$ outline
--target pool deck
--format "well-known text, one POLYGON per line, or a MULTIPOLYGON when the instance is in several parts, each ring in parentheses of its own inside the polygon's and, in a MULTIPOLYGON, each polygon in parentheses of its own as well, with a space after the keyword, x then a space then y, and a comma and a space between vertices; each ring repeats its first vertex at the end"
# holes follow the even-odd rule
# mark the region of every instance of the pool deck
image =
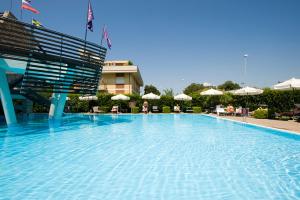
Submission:
POLYGON ((244 122, 257 125, 269 127, 283 130, 287 131, 291 131, 296 133, 300 135, 300 123, 291 120, 287 121, 276 120, 266 119, 257 119, 249 117, 243 118, 245 117, 229 116, 218 116, 214 114, 212 116, 218 117, 220 118, 232 120, 242 122, 244 122))

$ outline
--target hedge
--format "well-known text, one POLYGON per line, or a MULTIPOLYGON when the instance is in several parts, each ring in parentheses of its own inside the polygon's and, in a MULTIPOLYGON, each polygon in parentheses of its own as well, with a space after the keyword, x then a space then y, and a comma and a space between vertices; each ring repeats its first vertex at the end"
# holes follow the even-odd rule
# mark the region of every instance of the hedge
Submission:
POLYGON ((258 109, 254 111, 253 116, 255 118, 260 119, 264 119, 268 118, 268 109, 264 109, 258 108, 258 109))
POLYGON ((170 113, 171 111, 170 107, 168 106, 163 106, 162 111, 164 113, 170 113))
POLYGON ((197 107, 196 106, 192 107, 193 109, 193 113, 201 113, 202 111, 201 107, 197 107))
POLYGON ((139 113, 139 107, 132 107, 131 109, 131 113, 139 113))
MULTIPOLYGON (((176 104, 180 105, 182 110, 187 107, 201 107, 201 111, 212 108, 219 104, 226 106, 229 104, 233 105, 235 107, 241 106, 245 107, 245 106, 249 107, 252 112, 261 106, 260 104, 264 104, 268 105, 268 118, 275 118, 275 112, 279 113, 281 112, 290 111, 293 107, 294 102, 293 99, 294 97, 296 103, 300 103, 300 91, 295 91, 294 93, 291 91, 277 91, 269 89, 264 89, 263 94, 254 96, 235 96, 229 93, 221 96, 203 96, 198 93, 193 93, 189 95, 193 97, 192 101, 182 102, 184 101, 175 101, 172 96, 162 95, 160 100, 147 100, 149 104, 150 109, 153 105, 158 106, 160 110, 163 110, 163 107, 173 108, 176 104)), ((78 99, 80 95, 72 94, 69 95, 70 99, 67 103, 68 108, 69 107, 71 112, 87 112, 94 106, 99 106, 102 110, 109 113, 111 108, 114 104, 120 106, 124 109, 131 110, 131 107, 138 107, 140 111, 144 101, 139 94, 135 94, 127 95, 130 97, 130 101, 111 101, 112 94, 104 93, 97 93, 98 101, 81 101, 78 99), (131 106, 129 107, 129 102, 131 102, 131 106), (110 109, 105 109, 108 107, 110 109)), ((50 109, 48 108, 34 104, 33 109, 34 112, 46 112, 50 109)), ((47 93, 47 99, 49 96, 47 93)))
POLYGON ((105 113, 107 113, 111 111, 111 108, 107 106, 99 106, 99 110, 105 113))

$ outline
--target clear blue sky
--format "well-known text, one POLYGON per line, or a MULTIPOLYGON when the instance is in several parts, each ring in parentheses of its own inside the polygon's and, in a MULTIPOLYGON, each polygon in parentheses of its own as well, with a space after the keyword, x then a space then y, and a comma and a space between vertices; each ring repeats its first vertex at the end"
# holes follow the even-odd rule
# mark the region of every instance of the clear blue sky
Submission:
MULTIPOLYGON (((103 24, 107 24, 113 45, 112 50, 108 52, 107 59, 130 59, 140 67, 145 84, 153 84, 160 89, 167 88, 173 88, 176 92, 180 92, 187 85, 192 82, 200 83, 207 82, 217 85, 227 80, 232 80, 239 83, 243 81, 243 54, 249 54, 246 84, 253 86, 264 87, 294 77, 300 77, 300 0, 187 0, 183 1, 165 0, 112 0, 100 1, 92 0, 95 18, 94 23, 94 32, 88 34, 88 40, 99 43, 101 38, 100 33, 103 24)), ((53 0, 49 1, 41 0, 32 0, 34 6, 42 12, 38 16, 25 11, 24 20, 29 22, 32 16, 39 20, 47 27, 65 33, 83 38, 86 20, 87 0, 53 0)), ((10 9, 10 0, 1 0, 0 10, 10 9)), ((20 1, 14 1, 13 12, 19 17, 19 7, 20 1)))

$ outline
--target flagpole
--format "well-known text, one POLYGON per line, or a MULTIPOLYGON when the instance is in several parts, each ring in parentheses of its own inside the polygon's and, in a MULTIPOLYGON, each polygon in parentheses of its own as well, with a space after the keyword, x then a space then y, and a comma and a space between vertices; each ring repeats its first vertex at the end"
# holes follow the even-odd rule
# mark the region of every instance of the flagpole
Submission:
POLYGON ((106 25, 104 24, 102 31, 101 43, 101 47, 103 44, 104 33, 106 25))
MULTIPOLYGON (((85 25, 85 42, 86 44, 87 36, 87 29, 88 15, 88 11, 87 14, 85 25)), ((88 0, 88 3, 87 12, 89 9, 90 0, 88 0)))
POLYGON ((20 20, 23 21, 23 10, 21 6, 21 11, 20 20))
POLYGON ((12 0, 10 2, 10 10, 9 10, 11 13, 13 3, 12 0))

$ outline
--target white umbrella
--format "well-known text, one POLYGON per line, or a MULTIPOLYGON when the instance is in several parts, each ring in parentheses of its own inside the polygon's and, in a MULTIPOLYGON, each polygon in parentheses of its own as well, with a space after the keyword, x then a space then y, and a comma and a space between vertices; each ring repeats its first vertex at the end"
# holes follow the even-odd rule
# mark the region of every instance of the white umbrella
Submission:
POLYGON ((118 95, 113 96, 112 95, 111 100, 122 100, 127 101, 125 100, 130 100, 130 97, 126 96, 122 94, 118 94, 118 95))
MULTIPOLYGON (((118 95, 113 96, 112 95, 111 100, 121 100, 126 101, 130 100, 130 97, 126 96, 122 94, 118 94, 118 95)), ((121 109, 121 105, 120 103, 120 107, 121 109)))
POLYGON ((84 100, 88 101, 91 100, 98 100, 97 96, 81 96, 80 95, 79 100, 84 100))
MULTIPOLYGON (((300 88, 300 79, 292 78, 288 80, 278 84, 274 85, 273 89, 274 88, 276 90, 290 90, 294 91, 292 92, 293 98, 292 96, 293 100, 293 104, 295 104, 295 99, 294 92, 295 90, 299 90, 300 88)), ((294 109, 293 111, 293 116, 294 114, 294 109)))
POLYGON ((152 93, 148 93, 148 94, 142 96, 142 99, 153 100, 161 99, 159 98, 161 97, 157 95, 152 93))
POLYGON ((252 95, 258 95, 263 93, 263 90, 255 88, 249 87, 248 86, 243 88, 242 88, 234 91, 233 94, 236 95, 240 95, 242 96, 247 95, 245 96, 252 95))
POLYGON ((292 78, 288 80, 278 84, 274 85, 273 89, 274 88, 276 90, 295 90, 300 89, 300 79, 292 78))
POLYGON ((209 90, 201 92, 200 94, 202 95, 213 96, 219 95, 223 95, 223 92, 218 90, 213 89, 209 89, 209 90))
POLYGON ((187 101, 191 101, 192 99, 193 98, 185 94, 180 94, 176 96, 175 95, 174 100, 187 101))
POLYGON ((227 91, 224 92, 229 93, 234 94, 236 90, 231 90, 227 91))
MULTIPOLYGON (((258 95, 263 93, 263 90, 259 89, 246 86, 246 87, 236 90, 232 93, 235 95, 246 96, 254 95, 258 95)), ((246 108, 248 103, 248 99, 246 99, 246 108)))

